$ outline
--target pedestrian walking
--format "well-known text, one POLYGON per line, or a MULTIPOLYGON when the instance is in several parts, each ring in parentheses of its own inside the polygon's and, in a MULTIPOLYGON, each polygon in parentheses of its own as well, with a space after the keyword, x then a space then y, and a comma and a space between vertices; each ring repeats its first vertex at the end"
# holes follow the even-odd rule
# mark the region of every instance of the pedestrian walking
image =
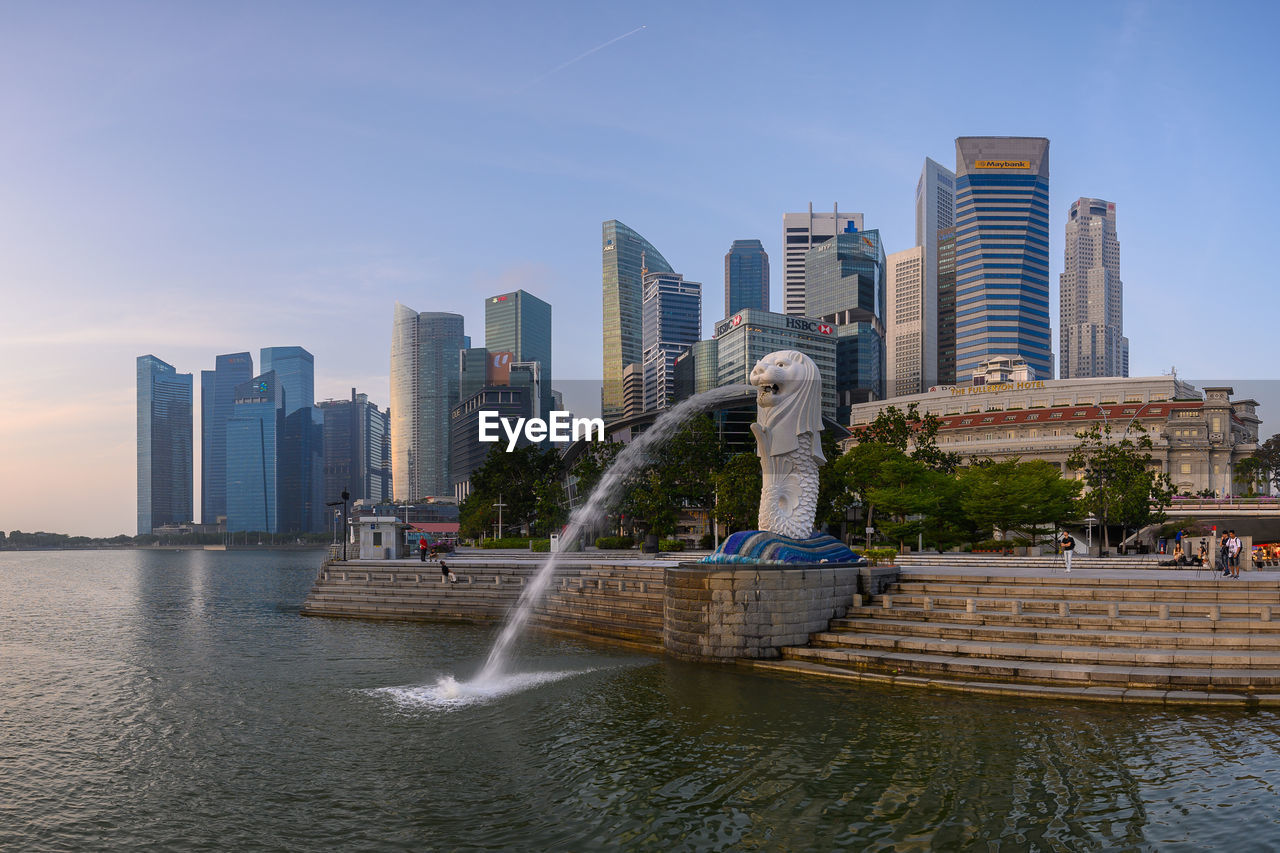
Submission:
POLYGON ((1070 574, 1071 570, 1072 556, 1075 548, 1075 539, 1064 529, 1058 542, 1062 550, 1064 556, 1065 566, 1065 572, 1070 574))

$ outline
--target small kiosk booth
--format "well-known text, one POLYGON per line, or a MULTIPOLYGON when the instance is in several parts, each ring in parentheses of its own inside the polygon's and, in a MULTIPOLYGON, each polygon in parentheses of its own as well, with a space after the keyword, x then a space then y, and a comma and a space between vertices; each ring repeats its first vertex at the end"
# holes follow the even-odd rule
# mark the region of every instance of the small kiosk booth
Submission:
POLYGON ((405 525, 394 517, 371 517, 365 516, 358 519, 353 526, 353 535, 358 546, 358 558, 362 560, 386 560, 403 558, 400 531, 405 525))

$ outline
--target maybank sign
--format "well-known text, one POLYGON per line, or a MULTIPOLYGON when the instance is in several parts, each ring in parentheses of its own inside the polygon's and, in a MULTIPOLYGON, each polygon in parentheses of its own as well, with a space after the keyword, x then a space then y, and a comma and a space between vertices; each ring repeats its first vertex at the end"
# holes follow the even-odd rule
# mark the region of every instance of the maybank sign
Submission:
POLYGON ((969 394, 979 394, 1011 391, 1041 389, 1045 388, 1045 382, 1041 380, 1022 381, 968 386, 955 386, 950 388, 952 396, 959 396, 969 394))
POLYGON ((1013 169, 1030 169, 1031 165, 1030 161, 1022 160, 977 160, 975 164, 975 168, 980 169, 990 169, 994 170, 1013 169))

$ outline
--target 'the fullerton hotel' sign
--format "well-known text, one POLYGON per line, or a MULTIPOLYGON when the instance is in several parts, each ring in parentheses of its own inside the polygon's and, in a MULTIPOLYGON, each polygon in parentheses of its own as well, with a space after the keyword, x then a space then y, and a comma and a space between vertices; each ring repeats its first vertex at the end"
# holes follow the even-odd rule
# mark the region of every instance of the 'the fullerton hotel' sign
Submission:
POLYGON ((928 392, 950 391, 952 396, 957 396, 1010 391, 1042 389, 1046 386, 1044 380, 1029 380, 1023 381, 996 383, 967 386, 953 386, 947 385, 930 387, 928 392))

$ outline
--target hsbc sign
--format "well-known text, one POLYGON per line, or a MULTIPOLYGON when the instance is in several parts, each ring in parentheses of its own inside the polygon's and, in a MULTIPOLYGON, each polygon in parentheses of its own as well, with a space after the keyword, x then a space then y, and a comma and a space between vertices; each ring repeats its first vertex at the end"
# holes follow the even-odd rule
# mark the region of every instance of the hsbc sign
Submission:
POLYGON ((835 331, 834 325, 792 316, 786 317, 786 328, 796 330, 825 335, 832 335, 835 331))
POLYGON ((723 320, 716 324, 713 331, 713 337, 718 337, 725 332, 740 325, 743 319, 740 313, 731 318, 723 320))

